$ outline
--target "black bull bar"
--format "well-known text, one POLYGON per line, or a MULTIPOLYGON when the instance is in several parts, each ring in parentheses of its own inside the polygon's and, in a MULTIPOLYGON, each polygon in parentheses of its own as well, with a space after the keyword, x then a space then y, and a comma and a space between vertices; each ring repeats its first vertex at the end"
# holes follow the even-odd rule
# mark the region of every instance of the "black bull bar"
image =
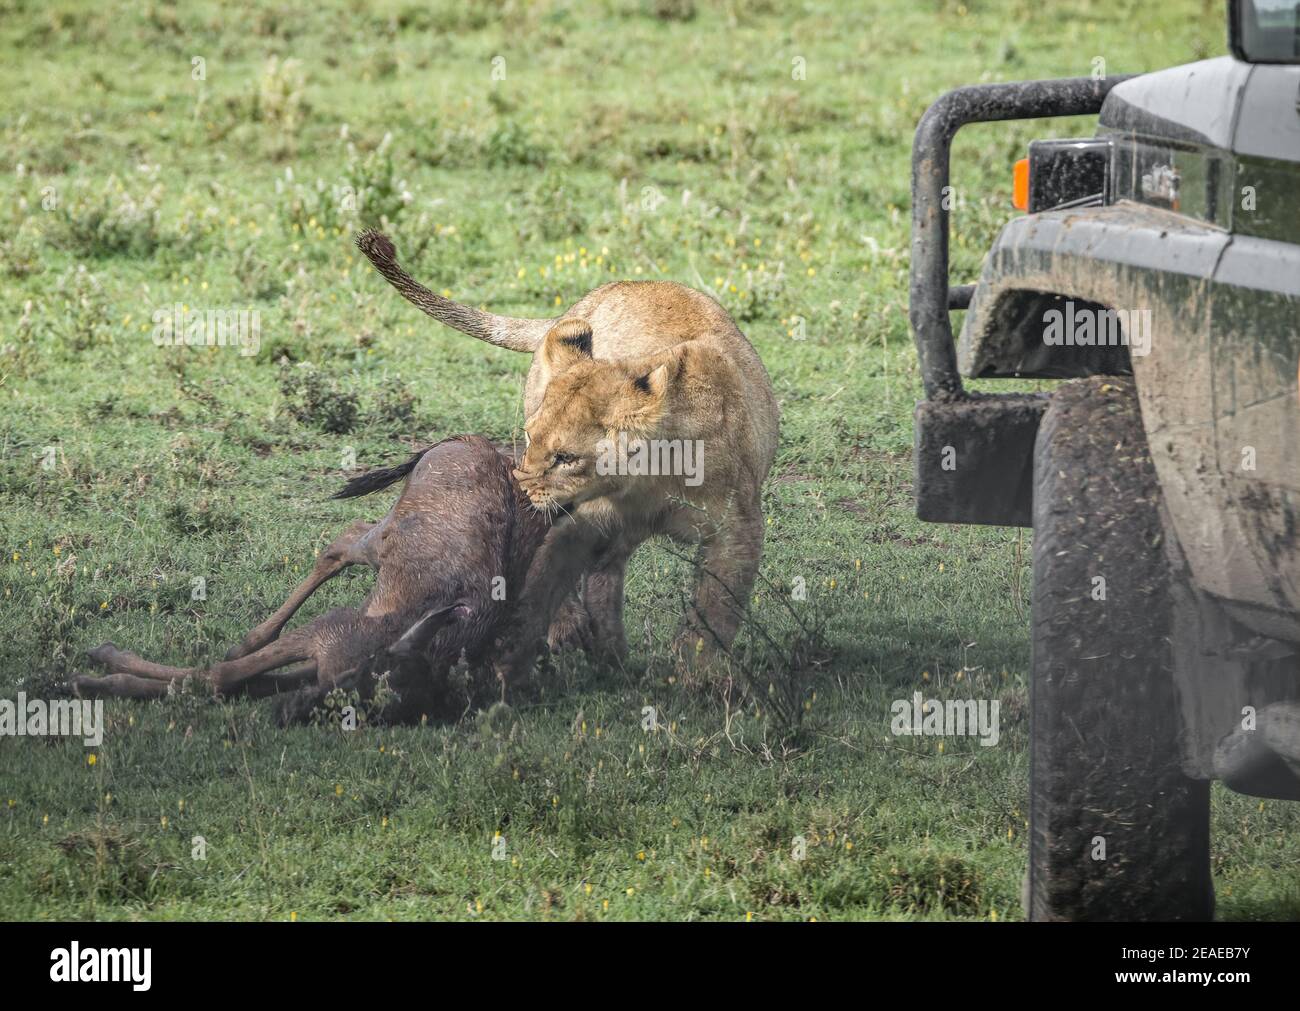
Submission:
POLYGON ((1092 77, 968 86, 944 94, 927 109, 917 126, 912 152, 912 212, 909 313, 926 399, 916 407, 914 443, 915 492, 918 518, 931 522, 1032 525, 1032 463, 1034 440, 1047 398, 1040 394, 979 395, 965 392, 959 375, 950 311, 969 307, 975 285, 949 286, 949 201, 951 141, 960 128, 968 123, 1097 114, 1111 89, 1131 74, 1097 79, 1092 77))

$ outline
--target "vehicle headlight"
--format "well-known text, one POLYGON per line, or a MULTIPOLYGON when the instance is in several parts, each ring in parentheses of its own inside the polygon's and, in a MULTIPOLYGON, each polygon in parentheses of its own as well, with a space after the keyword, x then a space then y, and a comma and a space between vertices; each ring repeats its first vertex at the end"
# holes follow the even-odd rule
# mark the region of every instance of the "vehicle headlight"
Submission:
POLYGON ((1107 202, 1126 200, 1171 211, 1218 227, 1227 228, 1231 226, 1232 160, 1222 152, 1203 148, 1196 145, 1131 135, 1112 135, 1112 156, 1107 202))

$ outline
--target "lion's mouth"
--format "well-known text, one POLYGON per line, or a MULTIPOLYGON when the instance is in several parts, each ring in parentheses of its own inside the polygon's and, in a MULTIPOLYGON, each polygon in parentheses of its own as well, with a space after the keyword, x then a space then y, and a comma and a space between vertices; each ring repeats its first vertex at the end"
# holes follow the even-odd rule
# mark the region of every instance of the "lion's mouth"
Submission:
POLYGON ((535 510, 549 514, 562 513, 566 511, 564 503, 547 493, 542 493, 529 496, 535 510))
POLYGON ((534 510, 548 518, 553 525, 558 525, 572 520, 573 516, 571 510, 572 502, 559 499, 550 492, 539 490, 532 490, 527 492, 531 504, 534 510))
POLYGON ((521 489, 529 500, 534 510, 554 519, 558 517, 571 517, 571 512, 579 503, 582 496, 580 492, 567 494, 545 485, 540 475, 515 469, 514 475, 521 489))

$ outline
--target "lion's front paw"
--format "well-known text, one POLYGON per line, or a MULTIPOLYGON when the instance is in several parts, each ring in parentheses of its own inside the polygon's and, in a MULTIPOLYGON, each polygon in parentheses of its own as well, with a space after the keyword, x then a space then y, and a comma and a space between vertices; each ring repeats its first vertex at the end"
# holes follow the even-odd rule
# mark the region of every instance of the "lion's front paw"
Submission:
POLYGON ((719 646, 713 638, 692 628, 686 628, 677 635, 670 648, 676 672, 684 685, 694 689, 721 689, 729 691, 735 686, 735 673, 729 661, 729 654, 719 646))
POLYGON ((551 622, 547 634, 547 645, 553 653, 580 650, 589 654, 593 648, 593 634, 591 618, 585 607, 575 600, 571 600, 562 607, 551 622))
POLYGON ((537 653, 535 649, 508 651, 493 665, 493 674, 500 687, 503 700, 512 687, 525 683, 530 676, 537 653))
POLYGON ((716 647, 709 644, 707 636, 693 629, 687 628, 679 632, 671 643, 670 649, 675 662, 680 666, 687 669, 706 664, 717 651, 716 647))

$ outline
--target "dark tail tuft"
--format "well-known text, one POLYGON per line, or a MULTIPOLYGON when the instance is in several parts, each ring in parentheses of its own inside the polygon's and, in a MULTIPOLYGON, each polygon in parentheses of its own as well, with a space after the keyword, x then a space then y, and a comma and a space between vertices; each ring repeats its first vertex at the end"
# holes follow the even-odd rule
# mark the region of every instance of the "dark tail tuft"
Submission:
POLYGON ((360 251, 377 267, 392 266, 396 260, 396 252, 394 244, 388 236, 375 229, 366 229, 356 236, 355 242, 360 251))
POLYGON ((331 499, 342 499, 363 496, 382 489, 406 477, 414 468, 423 455, 433 447, 429 447, 416 453, 406 462, 396 466, 371 470, 348 481, 343 488, 333 495, 331 499))

